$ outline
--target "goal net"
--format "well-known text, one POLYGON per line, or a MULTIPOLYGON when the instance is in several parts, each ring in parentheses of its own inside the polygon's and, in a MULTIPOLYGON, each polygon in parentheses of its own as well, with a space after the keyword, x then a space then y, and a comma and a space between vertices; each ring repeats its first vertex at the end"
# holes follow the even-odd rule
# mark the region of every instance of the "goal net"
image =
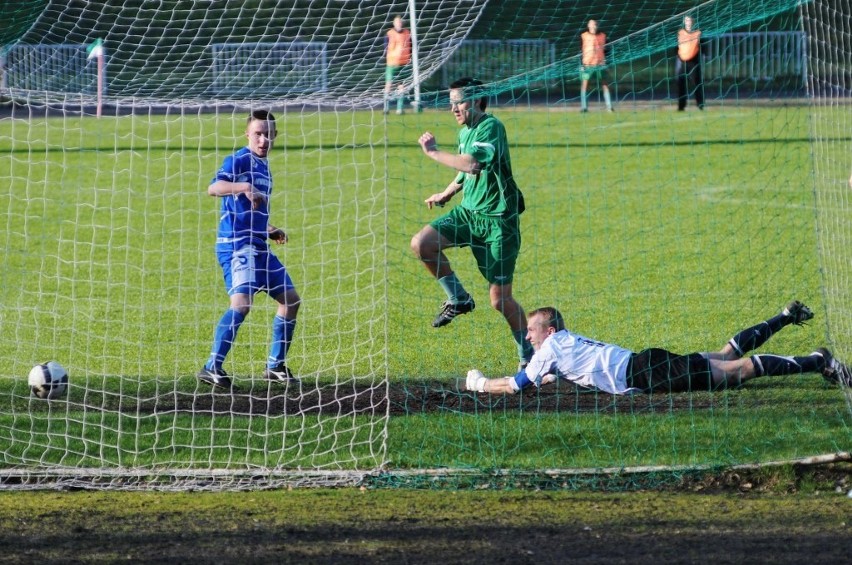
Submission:
POLYGON ((222 43, 212 45, 212 65, 213 81, 212 92, 219 95, 257 97, 277 97, 291 95, 302 95, 325 92, 328 87, 328 71, 327 44, 323 42, 269 42, 265 43, 222 43))
POLYGON ((5 51, 1 66, 3 87, 14 90, 29 91, 40 91, 89 95, 96 95, 98 82, 97 61, 88 57, 86 45, 80 44, 39 44, 30 46, 24 45, 13 45, 5 51))
POLYGON ((464 373, 474 367, 493 377, 517 372, 515 343, 468 248, 447 250, 453 269, 477 302, 476 310, 437 330, 430 325, 446 296, 409 249, 412 235, 447 210, 428 210, 423 201, 449 184, 454 173, 424 156, 416 141, 425 130, 434 133, 441 148, 454 152, 458 127, 448 105, 447 86, 459 76, 484 79, 490 111, 506 125, 515 176, 527 202, 512 293, 525 308, 558 306, 572 331, 634 350, 658 346, 681 353, 718 350, 736 331, 777 314, 791 299, 801 299, 817 313, 810 325, 781 330, 762 350, 801 356, 822 345, 852 361, 849 325, 849 48, 849 1, 737 0, 641 2, 326 0, 212 2, 203 0, 45 2, 11 2, 13 16, 0 25, 0 199, 3 314, 0 321, 0 487, 70 485, 99 488, 270 488, 285 485, 393 484, 521 485, 537 475, 558 486, 599 486, 631 469, 647 478, 606 484, 646 486, 720 466, 779 461, 843 451, 852 409, 843 388, 825 384, 819 374, 759 379, 728 391, 612 396, 566 383, 516 395, 484 395, 464 390, 464 373), (277 303, 259 293, 223 365, 237 388, 230 394, 196 380, 228 301, 214 247, 221 203, 206 190, 224 159, 245 145, 246 116, 255 109, 271 109, 280 133, 268 162, 274 181, 269 221, 287 231, 289 243, 272 249, 286 267, 302 299, 288 363, 301 382, 284 387, 262 379, 277 303), (673 55, 684 15, 694 16, 703 38, 703 84, 688 83, 688 106, 680 113, 673 55), (403 96, 403 115, 385 113, 385 38, 398 14, 411 31, 416 55, 389 96, 403 96), (580 35, 592 18, 608 36, 606 73, 589 81, 587 114, 580 111, 580 35), (71 375, 67 395, 48 401, 32 397, 25 377, 34 363, 58 360, 71 375), (704 110, 695 105, 698 88, 704 93, 704 110))

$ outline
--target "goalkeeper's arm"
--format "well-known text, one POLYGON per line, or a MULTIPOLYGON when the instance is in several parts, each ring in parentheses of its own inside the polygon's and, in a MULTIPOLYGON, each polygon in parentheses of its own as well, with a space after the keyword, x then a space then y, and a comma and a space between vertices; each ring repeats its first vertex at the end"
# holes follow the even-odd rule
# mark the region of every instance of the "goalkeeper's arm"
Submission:
MULTIPOLYGON (((479 392, 486 392, 496 394, 513 394, 528 386, 537 384, 527 377, 525 370, 521 371, 514 376, 490 379, 486 378, 479 370, 474 369, 467 372, 466 381, 466 389, 470 391, 479 392)), ((550 373, 541 378, 539 386, 552 383, 556 380, 555 376, 550 373)))

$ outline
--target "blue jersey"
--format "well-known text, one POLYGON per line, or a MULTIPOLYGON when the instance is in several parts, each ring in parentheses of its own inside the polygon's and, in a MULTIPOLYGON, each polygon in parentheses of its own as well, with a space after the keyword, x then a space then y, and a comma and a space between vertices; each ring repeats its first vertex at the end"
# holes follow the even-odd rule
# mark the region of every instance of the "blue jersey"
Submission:
POLYGON ((225 159, 211 184, 217 181, 240 182, 250 182, 256 191, 267 195, 267 200, 256 209, 252 209, 252 203, 245 194, 221 196, 221 211, 217 237, 217 251, 236 250, 251 244, 265 248, 267 247, 267 230, 269 219, 269 197, 272 191, 272 179, 267 159, 258 157, 252 153, 248 147, 244 147, 225 159))

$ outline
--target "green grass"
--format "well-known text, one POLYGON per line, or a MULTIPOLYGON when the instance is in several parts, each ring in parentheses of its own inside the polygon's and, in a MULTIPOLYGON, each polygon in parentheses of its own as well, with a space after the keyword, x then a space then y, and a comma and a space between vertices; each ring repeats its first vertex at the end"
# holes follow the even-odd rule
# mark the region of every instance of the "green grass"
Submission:
MULTIPOLYGON (((514 410, 460 414, 447 409, 390 418, 385 434, 384 412, 368 416, 269 418, 239 414, 155 413, 135 403, 196 393, 193 375, 206 358, 214 325, 227 303, 213 251, 218 205, 204 190, 223 157, 241 144, 242 118, 226 115, 0 119, 0 205, 2 209, 0 293, 0 376, 2 465, 38 464, 229 467, 279 466, 370 468, 385 457, 392 467, 555 467, 727 463, 782 459, 849 448, 850 414, 842 393, 811 377, 750 384, 740 391, 683 397, 700 407, 683 411, 660 402, 653 412, 580 413, 567 405, 557 413, 514 410), (32 363, 56 358, 69 369, 73 385, 68 401, 41 403, 28 399, 23 380, 32 363)), ((514 290, 527 309, 551 303, 560 308, 574 331, 637 350, 654 345, 682 352, 719 349, 737 330, 773 315, 791 298, 802 298, 818 314, 811 326, 785 329, 763 349, 780 354, 804 354, 823 343, 852 354, 849 336, 828 323, 844 284, 823 284, 820 249, 840 259, 844 251, 819 241, 810 128, 815 115, 804 107, 712 107, 703 113, 654 108, 605 114, 594 108, 587 116, 555 109, 496 108, 508 131, 515 174, 528 203, 514 290)), ((306 382, 409 385, 443 382, 449 390, 471 366, 493 375, 514 373, 517 355, 502 317, 488 307, 487 289, 466 249, 447 253, 479 307, 438 331, 429 324, 444 297, 407 248, 412 234, 437 215, 422 200, 447 185, 453 175, 422 155, 415 141, 425 129, 434 132, 442 148, 452 149, 456 129, 449 112, 425 112, 383 122, 380 114, 361 112, 280 112, 278 147, 270 159, 275 175, 272 222, 289 232, 291 244, 277 249, 304 299, 290 361, 306 382)), ((262 295, 242 330, 225 368, 243 383, 262 369, 274 306, 262 295)), ((820 146, 819 163, 839 160, 842 142, 820 146)))
POLYGON ((150 415, 84 413, 73 411, 60 417, 35 414, 23 424, 21 416, 0 418, 8 459, 30 463, 49 462, 63 466, 84 468, 113 467, 156 469, 160 467, 193 468, 265 469, 274 467, 333 469, 342 467, 369 468, 380 464, 368 451, 371 427, 382 424, 365 418, 351 419, 344 427, 335 419, 308 416, 288 419, 281 416, 249 418, 227 414, 196 418, 188 414, 150 415), (351 452, 349 458, 341 459, 341 452, 351 452))
POLYGON ((848 449, 849 426, 847 413, 834 390, 823 389, 816 380, 808 380, 806 385, 815 391, 785 400, 786 391, 760 391, 765 398, 740 398, 738 393, 728 393, 711 409, 668 411, 664 398, 653 411, 617 411, 605 414, 572 412, 569 405, 560 413, 529 411, 511 413, 482 411, 475 414, 420 415, 391 420, 389 454, 394 464, 416 468, 466 467, 511 469, 636 467, 666 465, 719 465, 764 460, 768 457, 775 460, 797 459, 815 453, 832 453, 848 449))

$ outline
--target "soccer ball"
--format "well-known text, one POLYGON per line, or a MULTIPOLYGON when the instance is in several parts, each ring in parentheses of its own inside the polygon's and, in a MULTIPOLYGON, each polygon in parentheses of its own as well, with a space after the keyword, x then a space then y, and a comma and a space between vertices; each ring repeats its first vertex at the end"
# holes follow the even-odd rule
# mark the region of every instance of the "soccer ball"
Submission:
POLYGON ((33 367, 30 372, 28 378, 28 382, 33 395, 42 399, 53 399, 63 395, 67 390, 68 376, 67 371, 58 363, 53 360, 43 364, 39 364, 33 367))

